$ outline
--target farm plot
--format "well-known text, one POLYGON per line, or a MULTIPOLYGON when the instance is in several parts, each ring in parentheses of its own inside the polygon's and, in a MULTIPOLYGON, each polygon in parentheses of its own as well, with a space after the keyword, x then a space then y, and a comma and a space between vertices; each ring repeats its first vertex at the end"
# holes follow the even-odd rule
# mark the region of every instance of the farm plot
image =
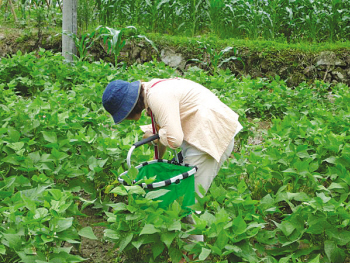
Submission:
MULTIPOLYGON (((239 135, 238 144, 232 158, 223 167, 206 196, 198 199, 194 209, 202 213, 193 215, 195 226, 181 220, 181 200, 174 202, 168 210, 160 209, 154 198, 163 192, 147 195, 137 186, 125 187, 116 182, 116 176, 126 170, 125 158, 130 145, 142 136, 139 125, 149 122, 144 116, 138 124, 131 122, 116 126, 102 108, 101 95, 107 83, 116 78, 127 80, 180 77, 175 70, 157 62, 135 65, 126 70, 115 68, 105 62, 65 64, 61 56, 42 50, 37 54, 18 54, 0 62, 0 259, 6 262, 85 262, 80 246, 82 239, 97 240, 95 225, 80 224, 87 207, 103 218, 97 225, 104 228, 103 239, 113 247, 111 253, 118 255, 114 262, 179 262, 185 250, 199 261, 223 262, 346 262, 350 260, 349 251, 350 234, 349 193, 350 177, 349 110, 350 100, 349 87, 342 84, 334 86, 317 81, 311 86, 304 84, 290 89, 281 79, 237 79, 227 71, 219 71, 214 77, 193 66, 182 77, 196 81, 211 89, 225 103, 238 113, 244 129, 239 135), (187 243, 189 234, 204 234, 205 242, 187 243), (269 127, 258 133, 258 143, 253 143, 262 122, 269 127)), ((134 165, 152 158, 152 149, 142 147, 135 152, 134 165)), ((135 169, 131 169, 130 176, 136 175, 135 169)))

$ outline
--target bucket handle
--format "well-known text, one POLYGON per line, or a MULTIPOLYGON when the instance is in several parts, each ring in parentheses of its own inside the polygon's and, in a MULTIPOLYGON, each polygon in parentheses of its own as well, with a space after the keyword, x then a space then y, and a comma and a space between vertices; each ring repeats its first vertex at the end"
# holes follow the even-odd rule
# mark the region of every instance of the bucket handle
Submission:
POLYGON ((127 156, 127 164, 130 169, 131 166, 131 156, 133 151, 138 147, 148 143, 154 140, 159 139, 159 135, 157 134, 155 134, 151 136, 135 143, 132 146, 129 150, 127 156))

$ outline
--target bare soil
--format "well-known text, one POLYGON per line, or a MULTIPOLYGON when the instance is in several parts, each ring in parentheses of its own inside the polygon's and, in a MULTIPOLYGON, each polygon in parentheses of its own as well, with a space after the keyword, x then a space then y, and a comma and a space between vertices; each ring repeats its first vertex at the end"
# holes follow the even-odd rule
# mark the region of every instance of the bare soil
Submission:
POLYGON ((113 248, 113 243, 110 243, 103 240, 104 227, 97 224, 107 222, 102 216, 96 214, 96 210, 91 208, 87 208, 82 212, 88 216, 86 217, 79 217, 78 220, 82 227, 86 227, 88 226, 92 227, 94 233, 98 239, 97 240, 93 240, 83 237, 82 238, 81 243, 80 250, 74 252, 85 258, 89 260, 83 262, 90 263, 116 263, 117 253, 117 249, 113 248))

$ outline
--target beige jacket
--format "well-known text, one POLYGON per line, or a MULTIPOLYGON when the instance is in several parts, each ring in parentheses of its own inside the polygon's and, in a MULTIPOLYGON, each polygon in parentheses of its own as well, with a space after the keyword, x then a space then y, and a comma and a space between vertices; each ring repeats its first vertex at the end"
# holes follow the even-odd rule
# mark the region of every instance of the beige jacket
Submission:
POLYGON ((149 82, 144 82, 145 94, 145 106, 151 110, 155 118, 156 123, 160 127, 159 131, 160 141, 162 144, 171 148, 179 148, 184 140, 189 144, 210 155, 219 162, 222 155, 234 136, 237 128, 240 125, 238 121, 238 115, 222 102, 209 90, 203 86, 190 80, 182 79, 170 79, 162 81, 159 79, 154 79, 149 82))

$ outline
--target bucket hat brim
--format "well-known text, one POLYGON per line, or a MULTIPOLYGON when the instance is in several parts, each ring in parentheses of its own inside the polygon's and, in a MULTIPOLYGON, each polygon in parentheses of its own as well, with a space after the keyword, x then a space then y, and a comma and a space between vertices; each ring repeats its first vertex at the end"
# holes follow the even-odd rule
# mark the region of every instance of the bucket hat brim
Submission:
POLYGON ((112 115, 115 124, 117 124, 123 121, 130 113, 134 108, 138 100, 140 93, 141 87, 141 83, 140 81, 137 81, 129 83, 126 96, 125 97, 117 112, 116 113, 112 115))
POLYGON ((139 98, 141 89, 141 81, 136 81, 129 83, 125 81, 113 81, 107 86, 108 94, 110 95, 106 95, 106 101, 104 101, 104 105, 106 109, 112 116, 115 123, 117 124, 121 122, 126 118, 127 118, 130 113, 134 108, 139 98), (114 104, 117 102, 113 102, 115 97, 117 97, 121 89, 117 88, 118 86, 125 90, 122 100, 119 104, 114 104))

